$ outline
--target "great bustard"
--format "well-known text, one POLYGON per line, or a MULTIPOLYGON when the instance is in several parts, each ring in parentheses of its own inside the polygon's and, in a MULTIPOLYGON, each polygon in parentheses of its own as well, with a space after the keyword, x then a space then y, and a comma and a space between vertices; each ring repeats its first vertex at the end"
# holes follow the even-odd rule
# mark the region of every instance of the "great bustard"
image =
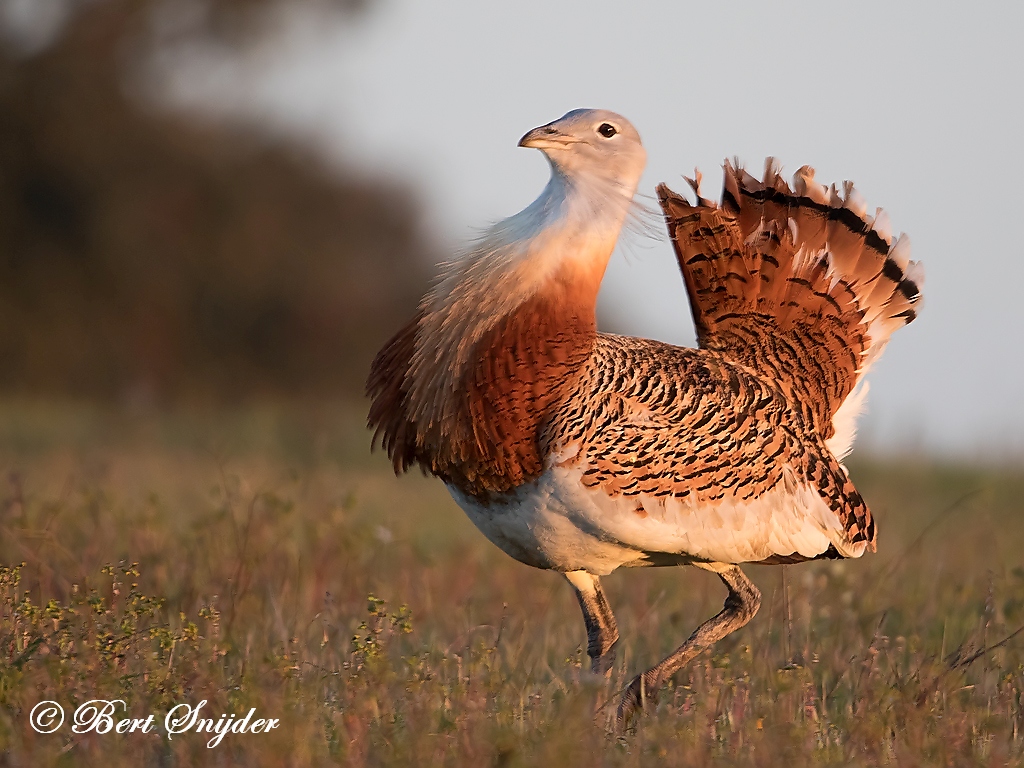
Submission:
POLYGON ((870 216, 850 183, 842 195, 815 182, 812 168, 800 168, 790 189, 769 159, 762 182, 727 161, 721 206, 702 198, 697 178, 695 206, 663 185, 657 190, 691 303, 700 349, 680 348, 650 340, 598 333, 595 316, 597 292, 645 164, 645 152, 634 126, 616 113, 580 109, 524 135, 519 145, 541 149, 551 163, 552 178, 534 204, 490 229, 471 251, 449 264, 413 319, 378 353, 369 377, 370 423, 399 472, 416 463, 445 482, 455 500, 490 541, 522 563, 563 573, 574 588, 583 613, 592 668, 600 674, 609 670, 619 633, 598 579, 621 566, 692 565, 717 573, 729 590, 724 609, 658 665, 633 679, 618 705, 620 725, 689 659, 752 619, 761 595, 737 566, 741 563, 791 563, 820 558, 858 557, 875 546, 876 524, 844 469, 865 387, 855 388, 894 330, 914 319, 922 270, 908 260, 908 239, 892 239, 886 215, 870 216))

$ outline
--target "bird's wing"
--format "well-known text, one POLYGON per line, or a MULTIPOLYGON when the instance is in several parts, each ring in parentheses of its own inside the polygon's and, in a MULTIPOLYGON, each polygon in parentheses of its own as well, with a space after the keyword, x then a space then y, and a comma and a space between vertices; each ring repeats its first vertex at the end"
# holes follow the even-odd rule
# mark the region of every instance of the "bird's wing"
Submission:
POLYGON ((802 411, 840 459, 852 441, 852 420, 838 412, 894 330, 914 320, 918 308, 923 270, 909 259, 909 241, 903 236, 893 241, 884 211, 870 218, 859 195, 848 182, 842 195, 815 182, 813 170, 805 166, 795 174, 793 190, 781 177, 773 160, 769 158, 762 181, 727 161, 721 205, 700 196, 699 180, 690 182, 697 193, 696 206, 661 184, 657 190, 688 292, 700 347, 716 351, 775 380, 796 408, 802 411))
MULTIPOLYGON (((667 499, 713 515, 716 508, 744 508, 766 498, 811 496, 823 500, 838 536, 833 542, 843 555, 873 544, 876 531, 870 513, 839 463, 825 447, 824 440, 795 412, 778 386, 718 353, 675 347, 655 341, 601 334, 590 362, 541 437, 550 467, 578 468, 582 485, 617 499, 667 499)), ((798 506, 784 504, 770 513, 783 528, 800 526, 798 506)))

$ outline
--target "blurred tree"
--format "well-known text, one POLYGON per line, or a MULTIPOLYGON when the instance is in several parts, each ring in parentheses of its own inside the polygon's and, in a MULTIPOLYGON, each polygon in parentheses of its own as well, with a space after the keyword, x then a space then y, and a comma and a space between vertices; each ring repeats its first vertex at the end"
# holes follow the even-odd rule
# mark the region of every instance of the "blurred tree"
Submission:
MULTIPOLYGON (((18 14, 0 13, 0 299, 0 391, 157 399, 231 398, 259 394, 335 396, 359 390, 373 351, 412 311, 424 287, 429 255, 417 228, 418 210, 409 190, 324 170, 316 157, 249 128, 198 123, 195 117, 149 110, 127 95, 126 82, 158 45, 167 44, 167 26, 153 21, 173 3, 193 8, 173 32, 241 48, 263 39, 277 0, 67 0, 49 39, 41 45, 18 14)), ((352 14, 363 9, 360 1, 299 0, 333 13, 352 14)))

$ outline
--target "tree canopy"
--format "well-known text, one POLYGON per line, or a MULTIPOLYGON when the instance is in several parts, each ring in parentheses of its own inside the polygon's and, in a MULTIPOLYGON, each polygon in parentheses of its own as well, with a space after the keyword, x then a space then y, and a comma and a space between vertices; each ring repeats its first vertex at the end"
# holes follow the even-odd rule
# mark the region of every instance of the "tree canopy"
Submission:
MULTIPOLYGON (((418 228, 419 211, 410 189, 336 170, 307 150, 260 131, 259 126, 204 122, 194 116, 153 109, 131 98, 127 79, 157 44, 151 22, 164 0, 100 0, 72 4, 60 32, 39 50, 26 52, 11 28, 0 46, 0 391, 164 400, 242 397, 257 394, 334 396, 359 390, 373 351, 412 311, 425 284, 430 255, 418 228)), ((279 0, 207 0, 184 33, 241 48, 265 37, 267 14, 279 0)), ((348 17, 363 10, 363 3, 299 0, 348 17)))

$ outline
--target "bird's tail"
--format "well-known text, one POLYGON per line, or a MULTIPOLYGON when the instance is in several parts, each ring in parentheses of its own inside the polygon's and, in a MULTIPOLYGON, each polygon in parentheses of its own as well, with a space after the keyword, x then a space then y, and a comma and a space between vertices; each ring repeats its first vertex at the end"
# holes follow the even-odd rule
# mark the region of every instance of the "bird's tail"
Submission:
POLYGON ((844 456, 852 442, 854 422, 864 391, 849 397, 869 366, 878 356, 894 330, 912 321, 920 307, 923 269, 909 258, 909 240, 904 236, 893 239, 887 215, 880 210, 868 217, 865 203, 849 181, 843 185, 843 192, 816 183, 813 169, 806 166, 796 172, 792 189, 782 178, 774 159, 767 159, 763 179, 759 181, 736 164, 726 161, 724 187, 720 206, 701 196, 699 179, 689 180, 698 196, 696 206, 661 184, 658 192, 689 294, 700 344, 760 370, 767 370, 814 422, 837 456, 844 456))

